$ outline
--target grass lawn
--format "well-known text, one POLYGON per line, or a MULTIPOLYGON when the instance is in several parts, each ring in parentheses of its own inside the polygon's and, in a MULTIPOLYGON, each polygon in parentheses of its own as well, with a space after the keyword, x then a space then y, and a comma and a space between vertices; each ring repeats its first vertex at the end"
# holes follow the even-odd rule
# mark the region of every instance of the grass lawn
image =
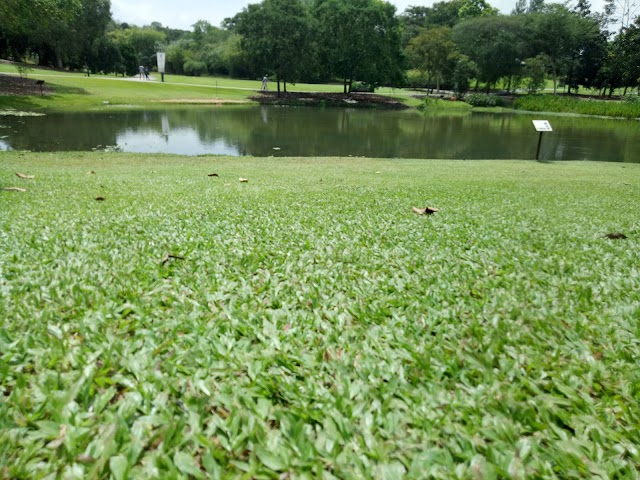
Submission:
MULTIPOLYGON (((45 80, 46 85, 54 87, 56 93, 43 96, 38 95, 22 97, 0 95, 0 109, 11 108, 30 111, 35 110, 50 110, 67 111, 105 109, 105 102, 109 102, 109 106, 121 105, 127 108, 138 107, 150 108, 155 107, 167 108, 167 101, 182 104, 205 102, 250 103, 249 97, 256 94, 261 85, 260 80, 243 80, 215 77, 195 77, 172 75, 165 75, 165 83, 160 82, 160 74, 152 73, 153 81, 138 80, 138 77, 129 78, 101 75, 92 75, 88 77, 79 72, 71 73, 33 68, 28 74, 28 78, 45 80)), ((287 84, 287 90, 291 92, 343 92, 343 85, 331 84, 287 84)), ((378 93, 400 99, 409 105, 414 107, 422 103, 411 97, 412 91, 399 89, 381 88, 378 93)), ((12 65, 0 63, 0 74, 17 74, 16 68, 12 65)), ((269 83, 270 90, 278 89, 274 81, 269 83)))
POLYGON ((640 220, 640 165, 570 162, 377 160, 357 158, 238 158, 89 153, 44 154, 8 152, 0 155, 0 478, 350 478, 636 478, 640 469, 640 220), (411 206, 440 208, 431 216, 414 216, 411 206), (611 240, 605 233, 623 232, 628 239, 611 240), (1 190, 11 186, 26 188, 26 193, 1 190), (15 172, 36 176, 33 180, 18 179, 15 172))

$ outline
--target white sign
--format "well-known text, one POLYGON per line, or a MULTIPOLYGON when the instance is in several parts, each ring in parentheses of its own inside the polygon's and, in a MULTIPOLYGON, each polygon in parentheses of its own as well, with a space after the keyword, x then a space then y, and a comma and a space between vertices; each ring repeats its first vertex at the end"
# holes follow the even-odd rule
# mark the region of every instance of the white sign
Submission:
POLYGON ((532 120, 534 127, 537 132, 549 132, 553 131, 549 121, 545 120, 532 120))
POLYGON ((157 58, 158 72, 160 73, 164 73, 165 71, 165 53, 163 52, 157 52, 157 58))

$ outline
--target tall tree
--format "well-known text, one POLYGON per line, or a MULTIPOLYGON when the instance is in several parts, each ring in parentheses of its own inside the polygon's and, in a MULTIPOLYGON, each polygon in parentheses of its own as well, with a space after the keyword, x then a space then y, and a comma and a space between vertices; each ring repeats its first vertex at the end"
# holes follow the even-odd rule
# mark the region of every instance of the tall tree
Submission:
POLYGON ((300 0, 264 0, 259 4, 251 4, 233 19, 236 32, 242 35, 241 47, 253 65, 254 71, 259 72, 276 74, 278 94, 281 90, 281 81, 286 93, 286 82, 297 82, 305 68, 305 56, 300 54, 309 55, 311 43, 310 26, 310 18, 307 10, 300 0))
POLYGON ((456 61, 456 46, 451 37, 451 29, 448 27, 436 27, 429 29, 423 29, 420 34, 411 39, 407 48, 408 57, 412 63, 412 66, 423 72, 427 73, 429 79, 435 79, 437 91, 440 91, 440 83, 446 76, 450 75, 455 67, 456 61))
POLYGON ((487 90, 502 77, 509 77, 513 75, 520 69, 526 46, 526 31, 521 16, 490 16, 475 18, 457 25, 453 30, 453 38, 461 52, 466 55, 477 65, 480 80, 486 82, 487 90))
POLYGON ((402 79, 401 63, 402 59, 400 25, 393 5, 381 0, 317 0, 314 10, 323 65, 335 76, 343 80, 344 93, 350 92, 353 81, 358 80, 374 85, 385 83, 399 83, 402 79))

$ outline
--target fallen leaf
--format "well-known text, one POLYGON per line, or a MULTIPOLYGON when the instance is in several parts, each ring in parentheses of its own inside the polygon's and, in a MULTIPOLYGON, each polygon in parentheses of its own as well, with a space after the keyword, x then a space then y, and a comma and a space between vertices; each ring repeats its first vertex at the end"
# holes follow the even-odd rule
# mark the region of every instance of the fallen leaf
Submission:
POLYGON ((88 455, 84 454, 80 454, 75 457, 75 462, 82 464, 90 464, 95 463, 96 459, 88 455))
POLYGON ((90 171, 86 173, 88 174, 95 174, 97 173, 93 170, 90 171))
POLYGON ((219 174, 215 173, 211 173, 207 175, 210 177, 219 177, 219 174))
POLYGON ((26 189, 18 187, 4 187, 3 190, 8 191, 24 192, 28 191, 26 189))
POLYGON ((610 239, 627 239, 627 236, 624 234, 619 232, 616 232, 612 233, 608 233, 604 236, 610 239))
POLYGON ((47 444, 47 448, 53 449, 57 449, 64 441, 66 437, 67 430, 67 426, 65 424, 61 424, 59 428, 59 432, 58 437, 47 444))
POLYGON ((247 183, 248 181, 248 179, 244 178, 240 177, 242 178, 239 178, 239 181, 242 183, 247 183))
POLYGON ((170 259, 177 259, 184 260, 184 257, 176 255, 170 253, 166 253, 161 260, 161 264, 163 265, 167 263, 169 260, 170 259))
POLYGON ((95 197, 95 200, 98 201, 104 201, 105 199, 106 198, 102 196, 99 196, 95 197))
POLYGON ((33 175, 27 175, 22 173, 16 172, 16 176, 23 179, 33 179, 36 177, 33 175))
POLYGON ((422 208, 412 207, 412 211, 417 214, 420 215, 425 215, 425 214, 429 215, 439 211, 439 209, 434 207, 428 207, 422 208))

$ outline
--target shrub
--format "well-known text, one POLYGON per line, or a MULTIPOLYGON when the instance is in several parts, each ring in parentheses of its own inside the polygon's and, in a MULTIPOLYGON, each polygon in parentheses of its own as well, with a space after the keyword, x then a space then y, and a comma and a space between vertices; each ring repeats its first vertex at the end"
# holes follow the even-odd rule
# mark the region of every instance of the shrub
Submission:
POLYGON ((205 63, 198 61, 191 60, 186 62, 185 62, 183 67, 186 75, 193 76, 201 76, 202 74, 207 72, 207 68, 205 63))
POLYGON ((475 107, 500 107, 504 106, 504 99, 498 96, 489 94, 480 94, 474 93, 465 97, 465 102, 475 107))
POLYGON ((351 86, 350 91, 353 92, 374 92, 375 90, 375 86, 367 83, 365 82, 354 81, 351 86))
POLYGON ((406 72, 406 76, 407 86, 413 88, 425 88, 428 84, 428 79, 427 75, 423 72, 417 69, 413 69, 406 72))
POLYGON ((604 100, 584 99, 574 96, 534 95, 529 95, 518 98, 514 103, 514 108, 522 110, 541 112, 567 112, 588 115, 632 118, 640 118, 640 101, 632 100, 619 101, 617 100, 604 100))

